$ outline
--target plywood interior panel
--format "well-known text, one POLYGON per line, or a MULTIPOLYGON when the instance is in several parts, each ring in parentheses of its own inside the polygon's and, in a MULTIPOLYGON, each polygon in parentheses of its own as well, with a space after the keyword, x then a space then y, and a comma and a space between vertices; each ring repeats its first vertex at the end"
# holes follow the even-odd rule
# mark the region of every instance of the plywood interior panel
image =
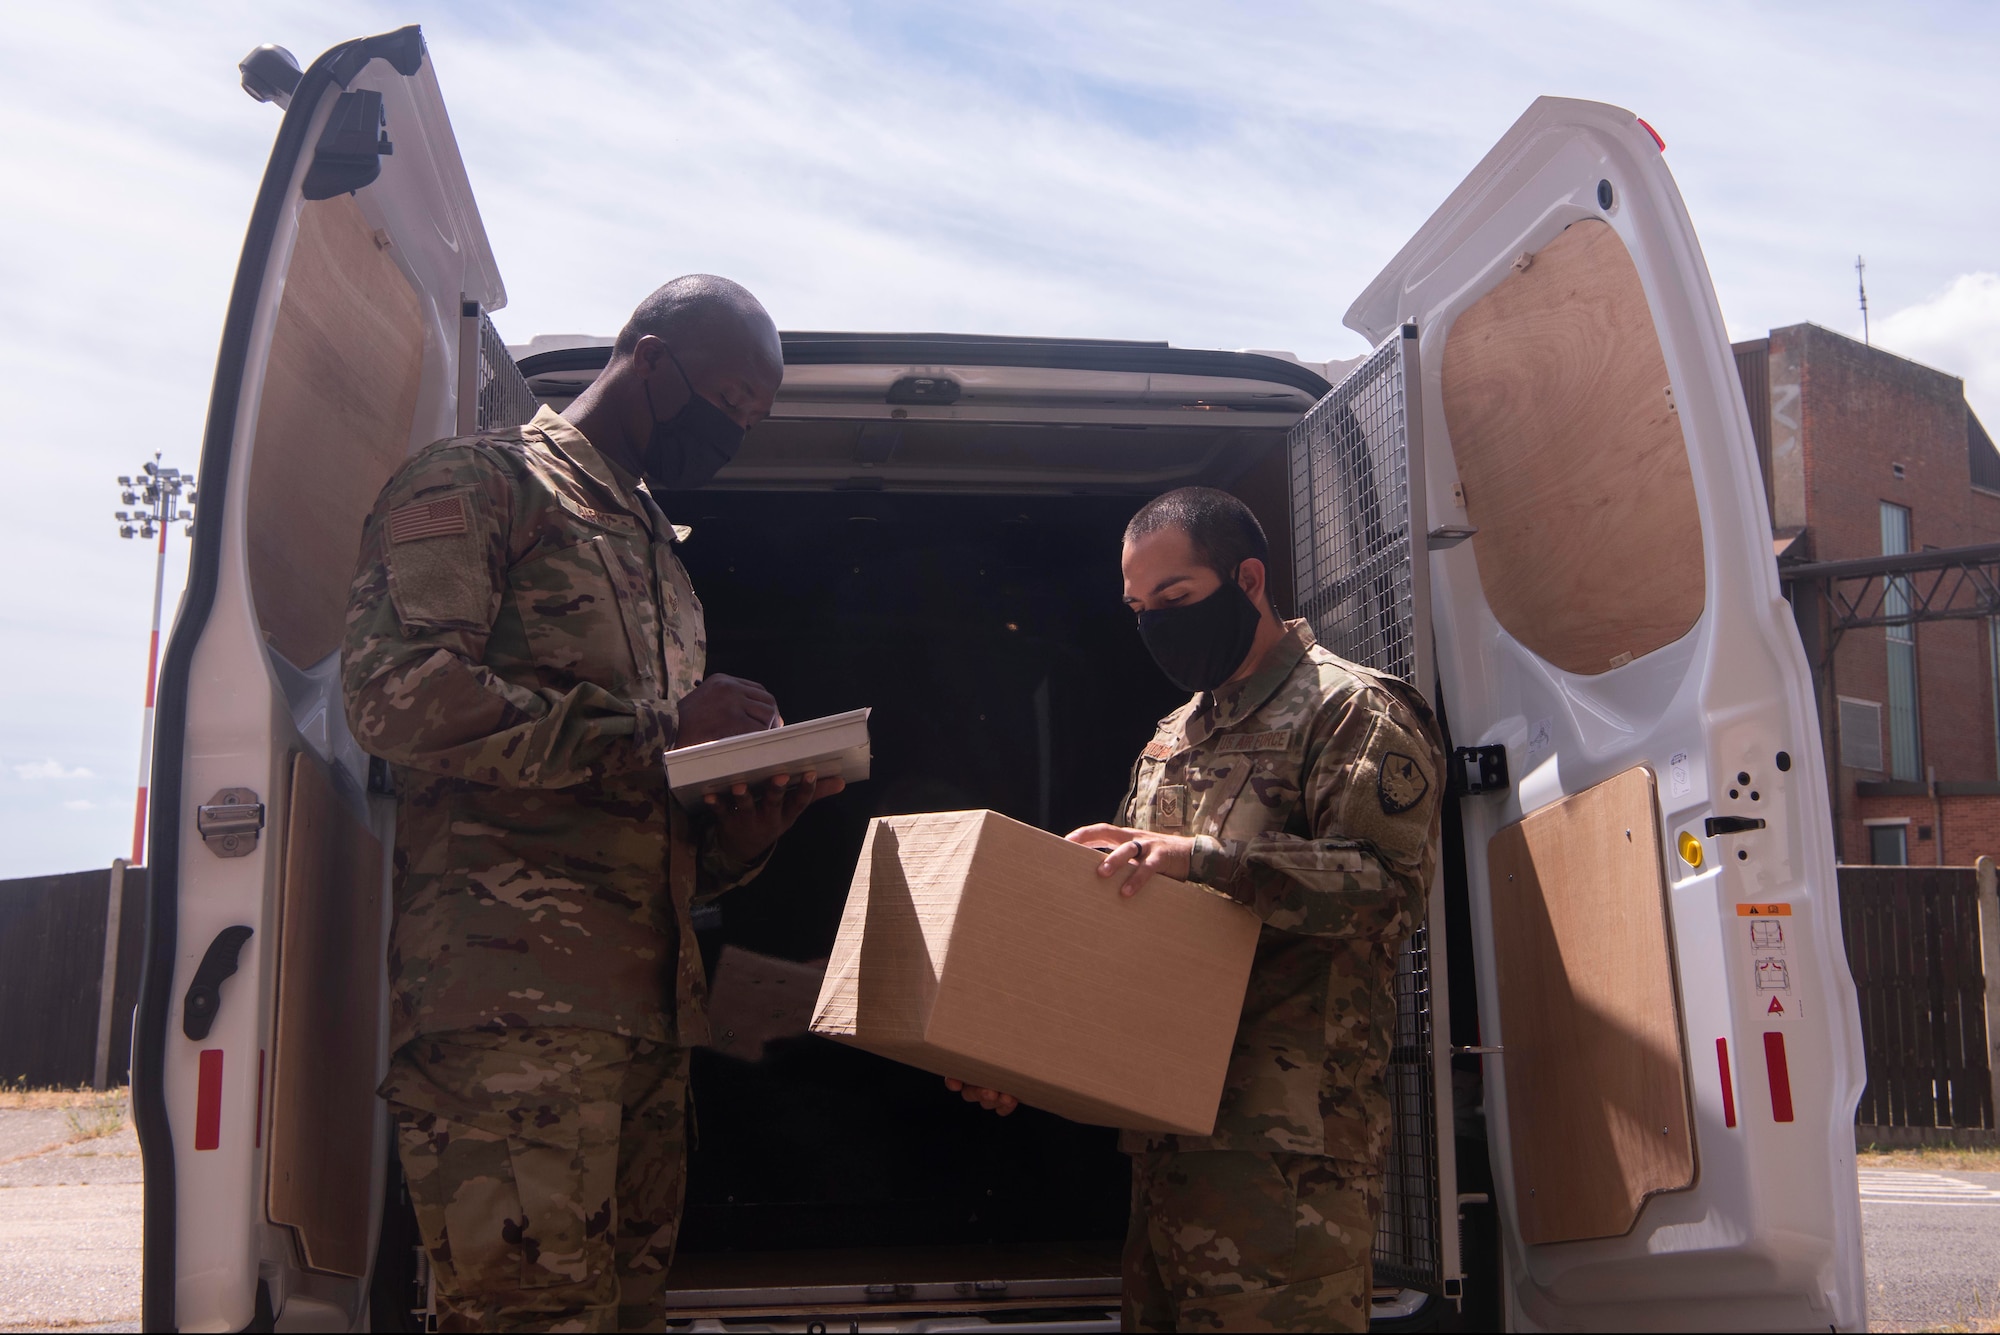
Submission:
POLYGON ((1590 219, 1573 224, 1457 317, 1446 340, 1442 368, 1443 405, 1469 521, 1479 531, 1472 541, 1483 594, 1500 624, 1528 649, 1555 666, 1579 674, 1602 673, 1677 640, 1693 627, 1705 605, 1703 545, 1687 448, 1641 279, 1622 241, 1607 223, 1590 219))
POLYGON ((423 324, 419 298, 350 195, 303 204, 296 247, 278 313, 257 425, 248 491, 248 554, 257 613, 269 643, 296 666, 311 666, 338 647, 364 520, 384 482, 409 451, 423 362, 423 324))
POLYGON ((1625 1235, 1648 1196, 1693 1185, 1694 1161, 1682 1021, 1672 972, 1665 875, 1652 772, 1640 766, 1542 809, 1493 835, 1488 852, 1510 1144, 1521 1238, 1531 1244, 1625 1235))
POLYGON ((327 770, 314 756, 294 754, 285 854, 276 1029, 272 1058, 267 1210, 272 1222, 294 1228, 308 1267, 358 1277, 368 1273, 372 1144, 383 1117, 376 1096, 376 1055, 381 1013, 383 859, 381 845, 338 796, 327 770))

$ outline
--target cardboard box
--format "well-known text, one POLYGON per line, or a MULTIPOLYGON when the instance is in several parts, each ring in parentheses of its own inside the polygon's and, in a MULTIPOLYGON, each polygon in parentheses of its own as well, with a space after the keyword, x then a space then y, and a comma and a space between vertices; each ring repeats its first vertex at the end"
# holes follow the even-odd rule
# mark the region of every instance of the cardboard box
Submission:
POLYGON ((1261 923, 1249 910, 1202 887, 1158 878, 1129 900, 1094 873, 1104 855, 988 810, 877 818, 869 828, 813 1020, 813 1031, 914 1066, 1012 1093, 1025 1103, 1085 1123, 1203 1135, 1213 1128, 1261 923))

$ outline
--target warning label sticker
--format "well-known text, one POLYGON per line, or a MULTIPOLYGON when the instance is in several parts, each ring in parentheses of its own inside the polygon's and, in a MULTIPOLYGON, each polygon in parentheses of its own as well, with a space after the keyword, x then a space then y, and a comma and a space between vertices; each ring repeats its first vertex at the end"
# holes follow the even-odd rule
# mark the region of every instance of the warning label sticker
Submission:
POLYGON ((1736 914, 1740 917, 1792 917, 1792 905, 1785 903, 1737 903, 1736 914))

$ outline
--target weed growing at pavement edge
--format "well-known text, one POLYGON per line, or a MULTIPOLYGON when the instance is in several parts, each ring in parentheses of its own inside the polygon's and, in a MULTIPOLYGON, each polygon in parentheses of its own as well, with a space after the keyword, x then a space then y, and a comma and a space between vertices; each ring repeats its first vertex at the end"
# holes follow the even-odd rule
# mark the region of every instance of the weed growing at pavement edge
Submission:
POLYGON ((1940 1171, 2000 1172, 2000 1147, 1958 1147, 1954 1145, 1889 1148, 1869 1145, 1857 1153, 1857 1166, 1864 1168, 1892 1168, 1940 1171))
POLYGON ((89 1102, 69 1107, 64 1110, 65 1120, 76 1140, 94 1139, 116 1134, 124 1126, 127 1104, 122 1093, 111 1092, 98 1096, 89 1102))

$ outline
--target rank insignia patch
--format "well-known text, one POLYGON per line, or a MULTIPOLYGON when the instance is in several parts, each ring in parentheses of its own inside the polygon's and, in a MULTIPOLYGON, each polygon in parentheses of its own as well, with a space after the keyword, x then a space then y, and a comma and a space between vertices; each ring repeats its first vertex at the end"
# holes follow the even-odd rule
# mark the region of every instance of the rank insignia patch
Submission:
POLYGON ((1386 814, 1396 815, 1410 810, 1423 800, 1428 791, 1428 780, 1414 758, 1395 751, 1388 751, 1383 754, 1378 773, 1378 794, 1381 807, 1386 814))
POLYGON ((1158 827, 1164 830, 1179 829, 1185 824, 1187 812, 1187 789, 1185 785, 1164 785, 1157 790, 1155 800, 1155 816, 1158 827))

